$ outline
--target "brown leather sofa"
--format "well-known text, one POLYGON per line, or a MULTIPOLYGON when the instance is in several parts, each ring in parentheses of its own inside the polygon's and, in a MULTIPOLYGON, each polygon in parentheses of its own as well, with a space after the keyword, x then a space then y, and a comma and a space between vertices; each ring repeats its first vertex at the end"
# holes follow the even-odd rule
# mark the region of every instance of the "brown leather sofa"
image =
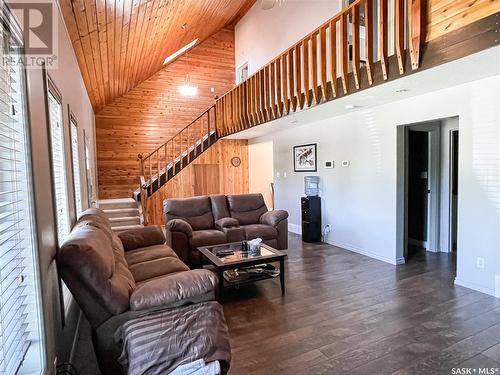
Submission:
POLYGON ((215 299, 215 292, 218 281, 217 277, 209 271, 200 269, 190 270, 166 244, 163 232, 159 226, 150 226, 116 234, 112 231, 109 221, 99 209, 88 209, 81 216, 67 239, 62 246, 57 258, 58 270, 64 282, 83 311, 93 329, 93 340, 102 374, 120 374, 122 370, 116 360, 120 354, 120 346, 114 338, 119 327, 128 320, 145 315, 157 310, 168 309, 187 304, 215 299))
POLYGON ((165 199, 164 204, 164 221, 166 226, 167 242, 182 260, 192 267, 200 267, 202 259, 197 249, 199 247, 253 239, 259 237, 267 244, 277 249, 286 249, 288 245, 288 212, 281 210, 269 211, 264 201, 262 194, 245 194, 241 195, 216 195, 165 199))

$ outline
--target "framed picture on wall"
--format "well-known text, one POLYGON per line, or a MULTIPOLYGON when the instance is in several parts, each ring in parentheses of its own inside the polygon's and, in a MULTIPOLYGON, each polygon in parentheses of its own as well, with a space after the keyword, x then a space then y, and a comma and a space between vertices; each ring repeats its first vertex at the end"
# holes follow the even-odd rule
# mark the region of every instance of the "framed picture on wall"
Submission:
POLYGON ((293 146, 294 168, 295 172, 317 172, 317 144, 309 144, 305 145, 293 146))

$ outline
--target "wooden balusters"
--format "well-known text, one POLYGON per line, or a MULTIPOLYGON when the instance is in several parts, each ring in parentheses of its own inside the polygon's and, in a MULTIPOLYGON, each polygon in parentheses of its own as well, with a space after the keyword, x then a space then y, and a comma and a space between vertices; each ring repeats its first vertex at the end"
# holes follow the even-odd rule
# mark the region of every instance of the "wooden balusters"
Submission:
POLYGON ((325 101, 327 97, 327 57, 326 50, 327 48, 326 35, 327 26, 321 28, 319 34, 320 56, 319 62, 320 64, 320 76, 321 80, 320 89, 321 87, 322 100, 325 101))
POLYGON ((329 22, 330 40, 330 60, 329 58, 330 66, 330 80, 331 90, 333 98, 337 97, 337 36, 336 27, 337 23, 336 19, 329 22))
POLYGON ((378 49, 379 57, 381 65, 383 79, 386 80, 388 79, 387 52, 388 50, 388 21, 387 6, 387 2, 382 0, 378 0, 379 26, 378 49))
POLYGON ((310 84, 309 80, 310 76, 309 51, 309 38, 306 38, 303 42, 303 73, 304 87, 305 103, 307 103, 307 106, 311 106, 312 102, 312 97, 310 89, 310 84))
POLYGON ((343 88, 344 94, 347 94, 348 90, 348 45, 347 24, 348 20, 347 14, 342 14, 340 20, 340 57, 341 77, 343 88))
POLYGON ((158 180, 157 179, 158 186, 160 182, 159 178, 160 179, 161 168, 160 159, 159 150, 156 151, 157 170, 157 174, 158 180))
POLYGON ((423 34, 421 33, 422 3, 421 5, 422 0, 408 0, 408 18, 409 40, 409 44, 410 54, 412 69, 414 70, 419 68, 420 56, 421 35, 423 34))
POLYGON ((292 99, 292 95, 290 93, 290 86, 288 86, 292 83, 290 80, 290 72, 289 74, 290 65, 289 67, 290 52, 288 52, 281 57, 281 77, 283 81, 281 86, 283 97, 283 110, 280 114, 283 116, 290 113, 290 108, 292 99))
POLYGON ((265 105, 268 121, 274 120, 274 116, 270 100, 270 67, 271 66, 267 65, 264 68, 264 75, 263 73, 264 81, 264 91, 265 105))
POLYGON ((277 111, 278 115, 280 118, 283 114, 283 109, 284 105, 282 97, 282 83, 283 79, 282 68, 282 56, 280 56, 276 61, 275 65, 276 69, 276 78, 275 76, 276 84, 276 91, 277 111))
POLYGON ((288 84, 289 82, 288 91, 288 95, 290 102, 290 107, 293 112, 295 112, 297 107, 297 96, 295 93, 295 88, 297 87, 295 83, 297 82, 294 59, 294 50, 293 48, 288 51, 288 84))
POLYGON ((373 85, 373 21, 373 4, 372 0, 365 0, 364 5, 364 12, 365 34, 365 60, 367 76, 368 81, 369 85, 373 85))
POLYGON ((360 89, 360 79, 359 75, 360 59, 360 35, 359 12, 359 6, 356 4, 354 4, 351 9, 352 31, 352 72, 353 72, 356 89, 360 89))
POLYGON ((235 88, 218 100, 214 111, 219 114, 216 127, 221 134, 227 135, 283 116, 304 108, 338 97, 337 74, 339 74, 344 96, 351 93, 354 88, 359 89, 367 83, 373 86, 376 75, 375 60, 380 59, 383 80, 387 80, 389 72, 388 46, 389 40, 394 41, 396 59, 400 73, 404 74, 405 62, 405 44, 409 46, 412 68, 418 69, 422 38, 422 0, 379 0, 355 0, 347 7, 292 46, 235 88), (388 34, 388 4, 394 4, 394 33, 388 34), (408 33, 410 40, 406 44, 404 26, 406 21, 405 5, 408 1, 408 33), (375 47, 379 51, 378 56, 374 56, 375 47), (373 39, 377 29, 377 40, 373 39), (379 12, 373 10, 376 5, 379 12))
POLYGON ((399 69, 399 73, 402 74, 404 73, 404 21, 404 0, 395 0, 395 46, 399 69))
MULTIPOLYGON (((149 168, 149 181, 152 182, 153 175, 152 162, 152 156, 150 156, 149 158, 148 156, 149 168)), ((150 182, 150 189, 152 184, 150 182)))
POLYGON ((318 51, 317 34, 313 34, 311 37, 311 53, 312 73, 311 71, 312 77, 311 83, 312 85, 312 93, 315 103, 318 104, 319 102, 318 76, 318 51))

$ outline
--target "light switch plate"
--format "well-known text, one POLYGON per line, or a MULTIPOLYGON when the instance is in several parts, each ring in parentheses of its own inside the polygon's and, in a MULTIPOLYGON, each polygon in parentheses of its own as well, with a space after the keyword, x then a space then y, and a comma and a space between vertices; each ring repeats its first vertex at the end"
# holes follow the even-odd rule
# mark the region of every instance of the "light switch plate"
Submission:
POLYGON ((345 160, 343 161, 342 162, 342 167, 349 167, 350 165, 350 161, 346 160, 345 160))
POLYGON ((334 167, 334 161, 332 160, 328 160, 324 162, 324 168, 329 169, 335 168, 334 167))

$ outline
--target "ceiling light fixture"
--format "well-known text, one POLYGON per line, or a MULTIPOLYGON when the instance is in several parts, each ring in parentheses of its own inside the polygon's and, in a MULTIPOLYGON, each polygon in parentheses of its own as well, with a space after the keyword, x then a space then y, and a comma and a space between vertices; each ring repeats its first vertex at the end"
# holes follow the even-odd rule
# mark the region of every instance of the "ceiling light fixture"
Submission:
POLYGON ((402 93, 407 92, 410 90, 406 88, 399 88, 394 91, 397 93, 402 93))
POLYGON ((345 104, 345 109, 350 110, 357 108, 359 106, 357 106, 353 104, 347 104, 346 106, 345 104))
POLYGON ((181 55, 186 52, 190 49, 197 43, 199 39, 197 38, 191 42, 170 55, 164 60, 163 65, 165 65, 172 61, 181 55))
POLYGON ((189 74, 187 74, 185 78, 185 80, 183 84, 178 87, 178 90, 180 94, 184 96, 188 96, 192 97, 197 95, 198 89, 195 85, 191 84, 189 74))

